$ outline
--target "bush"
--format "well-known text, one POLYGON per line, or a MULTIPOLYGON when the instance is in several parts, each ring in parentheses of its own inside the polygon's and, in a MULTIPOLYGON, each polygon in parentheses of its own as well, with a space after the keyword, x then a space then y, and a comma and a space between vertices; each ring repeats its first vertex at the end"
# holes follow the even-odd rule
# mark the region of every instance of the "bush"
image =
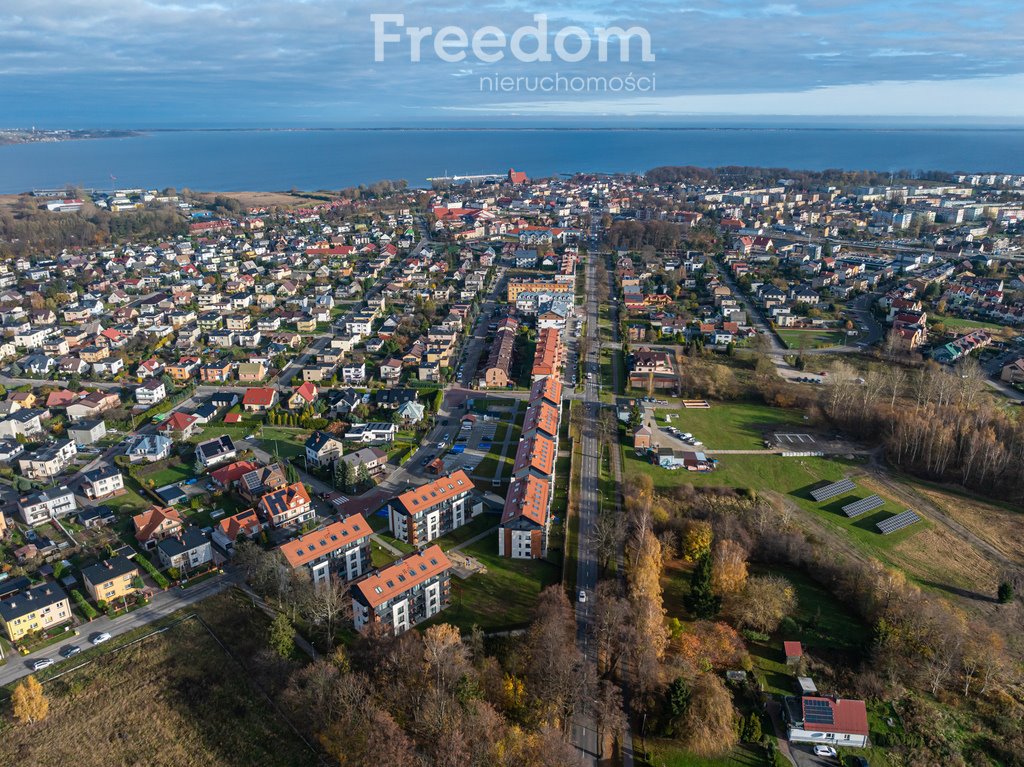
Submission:
POLYGON ((1012 584, 1008 582, 1003 582, 999 584, 997 593, 998 601, 1001 603, 1006 604, 1012 602, 1014 598, 1014 588, 1012 584))
POLYGON ((136 559, 137 563, 150 575, 159 588, 166 589, 169 585, 169 580, 161 573, 157 569, 148 559, 140 555, 136 559))
POLYGON ((72 590, 71 595, 76 605, 85 616, 87 620, 92 620, 100 616, 97 611, 85 598, 79 590, 72 590))

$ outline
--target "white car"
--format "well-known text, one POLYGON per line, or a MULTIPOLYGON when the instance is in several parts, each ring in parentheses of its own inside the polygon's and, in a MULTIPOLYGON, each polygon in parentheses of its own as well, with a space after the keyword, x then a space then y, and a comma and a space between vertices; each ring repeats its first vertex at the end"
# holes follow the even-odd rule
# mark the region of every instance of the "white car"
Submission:
POLYGON ((92 637, 90 641, 94 645, 98 645, 108 641, 111 639, 111 634, 104 632, 96 635, 92 637))
POLYGON ((581 603, 585 603, 586 601, 586 594, 585 590, 580 590, 579 595, 579 602, 581 603))
POLYGON ((837 757, 837 752, 835 748, 827 745, 817 745, 813 747, 815 756, 832 757, 837 757))
POLYGON ((440 449, 445 449, 446 445, 446 443, 442 441, 442 442, 437 443, 437 448, 440 449))
POLYGON ((42 658, 33 662, 32 667, 34 671, 39 671, 50 666, 54 664, 54 659, 50 658, 42 658))

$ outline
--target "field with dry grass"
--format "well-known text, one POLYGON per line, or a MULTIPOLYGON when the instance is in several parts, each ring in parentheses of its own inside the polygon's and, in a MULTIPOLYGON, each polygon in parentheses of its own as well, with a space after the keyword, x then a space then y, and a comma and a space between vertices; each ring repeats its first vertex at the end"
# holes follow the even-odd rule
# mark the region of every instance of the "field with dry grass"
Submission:
POLYGON ((227 593, 206 601, 197 610, 244 665, 226 653, 198 619, 186 620, 138 644, 119 651, 103 653, 92 663, 44 684, 51 704, 47 720, 30 726, 12 724, 7 716, 0 739, 0 764, 153 767, 286 767, 318 764, 319 758, 289 728, 262 692, 287 677, 287 663, 268 661, 259 669, 266 633, 266 619, 245 601, 227 593))
POLYGON ((193 192, 194 196, 208 203, 213 203, 214 199, 219 196, 234 199, 246 207, 278 207, 287 208, 307 206, 322 203, 323 200, 302 194, 293 194, 286 192, 252 191, 201 193, 193 192))

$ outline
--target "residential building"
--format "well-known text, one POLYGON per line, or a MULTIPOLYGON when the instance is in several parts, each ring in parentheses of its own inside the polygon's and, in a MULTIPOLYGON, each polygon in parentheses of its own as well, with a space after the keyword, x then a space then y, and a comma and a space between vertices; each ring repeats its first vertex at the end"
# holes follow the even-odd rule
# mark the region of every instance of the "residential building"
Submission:
POLYGON ((248 388, 245 393, 242 400, 242 408, 247 412, 264 412, 270 410, 277 402, 278 395, 276 390, 272 388, 248 388))
POLYGON ((177 534, 183 527, 182 519, 178 511, 172 508, 155 506, 133 517, 136 538, 146 550, 152 550, 160 540, 177 534))
POLYGON ((198 420, 195 415, 179 411, 175 411, 163 422, 157 428, 158 432, 173 440, 182 441, 186 441, 199 431, 199 427, 198 420))
POLYGON ((233 554, 235 545, 239 537, 244 535, 249 539, 254 539, 261 532, 263 525, 254 509, 248 509, 220 520, 214 529, 212 537, 214 543, 225 553, 229 556, 233 554))
POLYGON ((836 747, 867 747, 869 731, 865 701, 849 699, 806 695, 799 698, 785 698, 784 713, 787 725, 787 737, 791 742, 821 744, 836 747))
POLYGON ((168 437, 157 434, 140 434, 130 438, 125 450, 125 454, 132 463, 144 461, 153 462, 169 457, 173 442, 168 437))
POLYGON ((355 628, 361 632, 371 624, 380 623, 387 630, 397 635, 441 612, 448 606, 450 599, 450 581, 451 563, 439 546, 433 545, 421 552, 410 554, 393 564, 354 583, 351 589, 355 628))
POLYGON ((229 435, 223 435, 201 442, 195 447, 195 454, 198 464, 204 469, 234 460, 237 450, 229 435))
POLYGON ((356 514, 301 536, 282 545, 280 551, 289 565, 294 569, 305 567, 310 573, 314 585, 318 586, 329 581, 332 572, 344 581, 356 580, 371 569, 370 543, 372 530, 361 514, 356 514))
POLYGON ((165 386, 162 380, 155 378, 149 378, 144 381, 136 388, 135 393, 136 400, 141 406, 150 407, 157 404, 165 399, 167 395, 165 386))
POLYGON ((275 528, 297 528, 312 520, 315 516, 315 511, 305 486, 301 482, 288 485, 265 495, 260 499, 257 510, 261 517, 275 528))
POLYGON ((9 640, 16 643, 29 634, 48 630, 72 621, 73 615, 67 594, 58 585, 51 583, 44 583, 28 589, 0 602, 0 623, 9 640))
POLYGON ((292 410, 301 410, 314 403, 318 396, 318 391, 316 386, 311 382, 308 381, 295 388, 288 400, 288 408, 292 410))
POLYGON ((84 585, 87 592, 94 602, 104 601, 109 602, 133 594, 136 590, 136 579, 140 578, 140 572, 138 566, 132 560, 122 556, 115 556, 102 562, 83 568, 81 572, 84 585))
POLYGON ((198 528, 185 527, 176 535, 162 539, 156 545, 157 555, 162 566, 168 568, 176 568, 183 576, 212 562, 213 556, 212 547, 209 535, 198 528))
POLYGON ((307 466, 316 468, 323 467, 329 467, 343 455, 343 445, 342 441, 330 433, 316 430, 305 442, 305 452, 307 466))
POLYGON ((19 498, 17 505, 19 515, 25 524, 34 526, 54 518, 64 517, 77 509, 77 504, 74 492, 65 486, 60 486, 41 491, 19 498))
POLYGON ((387 455, 383 450, 375 447, 364 447, 341 456, 340 460, 351 467, 354 472, 358 472, 360 467, 365 468, 368 476, 372 478, 384 472, 388 460, 387 455))
POLYGON ((116 466, 110 464, 83 473, 83 480, 81 486, 82 492, 91 500, 101 499, 118 495, 124 492, 125 488, 122 474, 116 466))
POLYGON ((397 424, 381 422, 372 422, 365 424, 352 424, 344 435, 344 439, 348 441, 368 443, 385 443, 393 441, 398 431, 397 424))
POLYGON ((550 519, 551 483, 543 478, 528 475, 520 479, 513 480, 508 491, 498 531, 498 552, 500 556, 522 559, 543 558, 547 552, 550 519))
POLYGON ((280 464, 275 463, 268 466, 257 467, 247 472, 238 479, 236 486, 238 493, 250 503, 256 503, 263 495, 286 486, 288 482, 284 471, 280 464))
POLYGON ((58 476, 69 467, 78 451, 75 442, 69 439, 65 439, 54 443, 49 443, 27 455, 18 458, 19 471, 25 476, 30 479, 46 481, 58 476))
POLYGON ((67 426, 67 436, 71 439, 81 448, 95 443, 102 439, 106 436, 107 432, 104 420, 96 419, 98 420, 84 420, 67 426))
MULTIPOLYGON (((461 470, 401 494, 387 505, 390 526, 396 538, 413 545, 427 543, 462 526, 475 515, 470 505, 470 496, 474 486, 467 474, 461 470)), ((478 504, 477 513, 482 509, 482 504, 478 504)))
POLYGON ((1000 380, 1009 383, 1024 383, 1024 356, 1004 366, 1001 371, 1000 380))

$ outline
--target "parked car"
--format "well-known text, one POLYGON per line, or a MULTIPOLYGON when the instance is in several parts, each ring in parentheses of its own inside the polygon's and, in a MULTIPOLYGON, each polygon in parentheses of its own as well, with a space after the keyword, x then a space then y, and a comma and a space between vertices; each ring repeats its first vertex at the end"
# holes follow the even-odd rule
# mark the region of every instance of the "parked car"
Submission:
POLYGON ((98 645, 108 641, 111 639, 111 634, 103 632, 93 636, 90 640, 93 645, 98 645))
POLYGON ((75 656, 81 652, 81 647, 72 645, 65 648, 61 650, 60 655, 65 658, 69 658, 75 656))
POLYGON ((32 663, 32 667, 33 671, 39 671, 50 666, 54 664, 54 659, 50 658, 42 658, 37 660, 32 663))
POLYGON ((814 753, 816 756, 831 757, 836 757, 837 755, 835 748, 827 745, 814 745, 814 753))

